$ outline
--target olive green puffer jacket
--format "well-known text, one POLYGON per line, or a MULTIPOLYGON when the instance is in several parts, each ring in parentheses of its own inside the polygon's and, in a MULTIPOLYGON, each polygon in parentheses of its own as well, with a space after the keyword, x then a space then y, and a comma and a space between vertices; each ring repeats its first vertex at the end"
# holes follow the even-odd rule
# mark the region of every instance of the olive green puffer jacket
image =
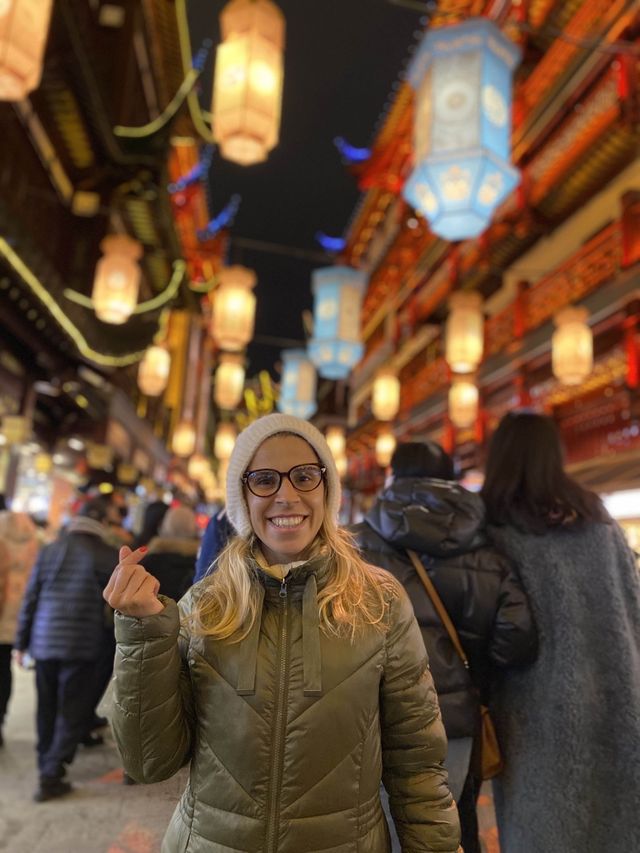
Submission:
MULTIPOLYGON (((126 772, 139 782, 164 781, 190 760, 190 779, 165 836, 162 853, 389 853, 390 841, 378 794, 383 775, 404 853, 458 850, 458 819, 441 764, 446 753, 446 741, 423 643, 407 594, 390 578, 389 603, 384 631, 369 626, 353 641, 325 636, 318 627, 317 586, 321 584, 324 562, 316 560, 300 567, 287 578, 286 586, 262 574, 260 589, 265 591, 261 620, 240 644, 191 635, 179 626, 178 606, 166 598, 164 612, 141 619, 117 615, 114 728, 126 772)), ((179 604, 183 616, 187 614, 206 579, 191 589, 179 604)))

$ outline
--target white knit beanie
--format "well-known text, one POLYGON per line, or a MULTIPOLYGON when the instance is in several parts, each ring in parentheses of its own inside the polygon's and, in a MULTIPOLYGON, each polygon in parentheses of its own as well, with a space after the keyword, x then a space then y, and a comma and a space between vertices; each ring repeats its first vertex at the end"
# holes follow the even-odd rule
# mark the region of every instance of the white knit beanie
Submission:
POLYGON ((244 493, 244 487, 241 480, 259 446, 268 438, 279 433, 292 433, 307 441, 316 453, 322 465, 326 467, 327 513, 337 519, 341 498, 340 478, 330 449, 322 433, 306 420, 284 414, 271 414, 258 419, 241 432, 237 439, 229 462, 227 474, 227 493, 226 510, 228 518, 239 535, 247 540, 253 534, 244 493))

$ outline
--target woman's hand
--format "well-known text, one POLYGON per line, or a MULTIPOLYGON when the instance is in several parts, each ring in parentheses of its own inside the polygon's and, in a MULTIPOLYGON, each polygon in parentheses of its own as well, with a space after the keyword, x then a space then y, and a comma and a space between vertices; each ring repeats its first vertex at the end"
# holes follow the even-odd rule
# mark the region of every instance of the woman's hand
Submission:
POLYGON ((150 574, 137 562, 147 549, 143 547, 133 551, 127 546, 121 546, 119 553, 120 561, 114 571, 103 593, 104 600, 114 609, 125 615, 139 618, 156 614, 163 610, 164 606, 157 597, 159 586, 158 580, 150 574))

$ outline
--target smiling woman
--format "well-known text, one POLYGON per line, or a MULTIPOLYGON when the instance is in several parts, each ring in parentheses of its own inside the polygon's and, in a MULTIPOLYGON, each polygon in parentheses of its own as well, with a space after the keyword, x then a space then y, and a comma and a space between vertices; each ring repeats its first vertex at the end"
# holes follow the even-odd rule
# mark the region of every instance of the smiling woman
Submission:
POLYGON ((232 848, 250 853, 299 853, 303 851, 391 853, 389 834, 380 801, 380 781, 384 778, 402 847, 451 853, 458 849, 458 818, 442 765, 447 746, 424 646, 406 593, 388 573, 364 564, 337 523, 341 487, 332 454, 322 435, 306 421, 280 414, 260 418, 238 436, 228 467, 226 512, 237 533, 219 556, 215 570, 186 594, 179 605, 156 594, 154 580, 137 562, 137 553, 125 549, 105 597, 116 609, 117 640, 114 727, 127 773, 141 783, 166 779, 191 759, 190 782, 165 836, 163 853, 232 848))

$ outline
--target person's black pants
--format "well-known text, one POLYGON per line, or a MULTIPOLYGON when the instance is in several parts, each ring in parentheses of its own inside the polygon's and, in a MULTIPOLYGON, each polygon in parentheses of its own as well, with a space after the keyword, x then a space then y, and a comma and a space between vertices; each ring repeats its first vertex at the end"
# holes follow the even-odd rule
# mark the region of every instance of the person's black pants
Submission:
POLYGON ((93 712, 90 716, 89 721, 89 727, 86 735, 90 734, 93 729, 97 715, 97 708, 110 682, 113 673, 116 645, 113 627, 104 629, 101 648, 99 656, 94 665, 93 712))
POLYGON ((78 745, 87 732, 88 721, 93 711, 95 695, 95 661, 70 661, 54 659, 36 661, 38 764, 41 777, 60 778, 65 774, 65 764, 71 763, 78 745))
POLYGON ((469 772, 457 805, 461 828, 461 845, 465 853, 481 853, 477 812, 477 803, 482 782, 476 778, 469 772))
POLYGON ((12 646, 9 644, 0 644, 0 728, 5 718, 12 689, 12 655, 12 646))

